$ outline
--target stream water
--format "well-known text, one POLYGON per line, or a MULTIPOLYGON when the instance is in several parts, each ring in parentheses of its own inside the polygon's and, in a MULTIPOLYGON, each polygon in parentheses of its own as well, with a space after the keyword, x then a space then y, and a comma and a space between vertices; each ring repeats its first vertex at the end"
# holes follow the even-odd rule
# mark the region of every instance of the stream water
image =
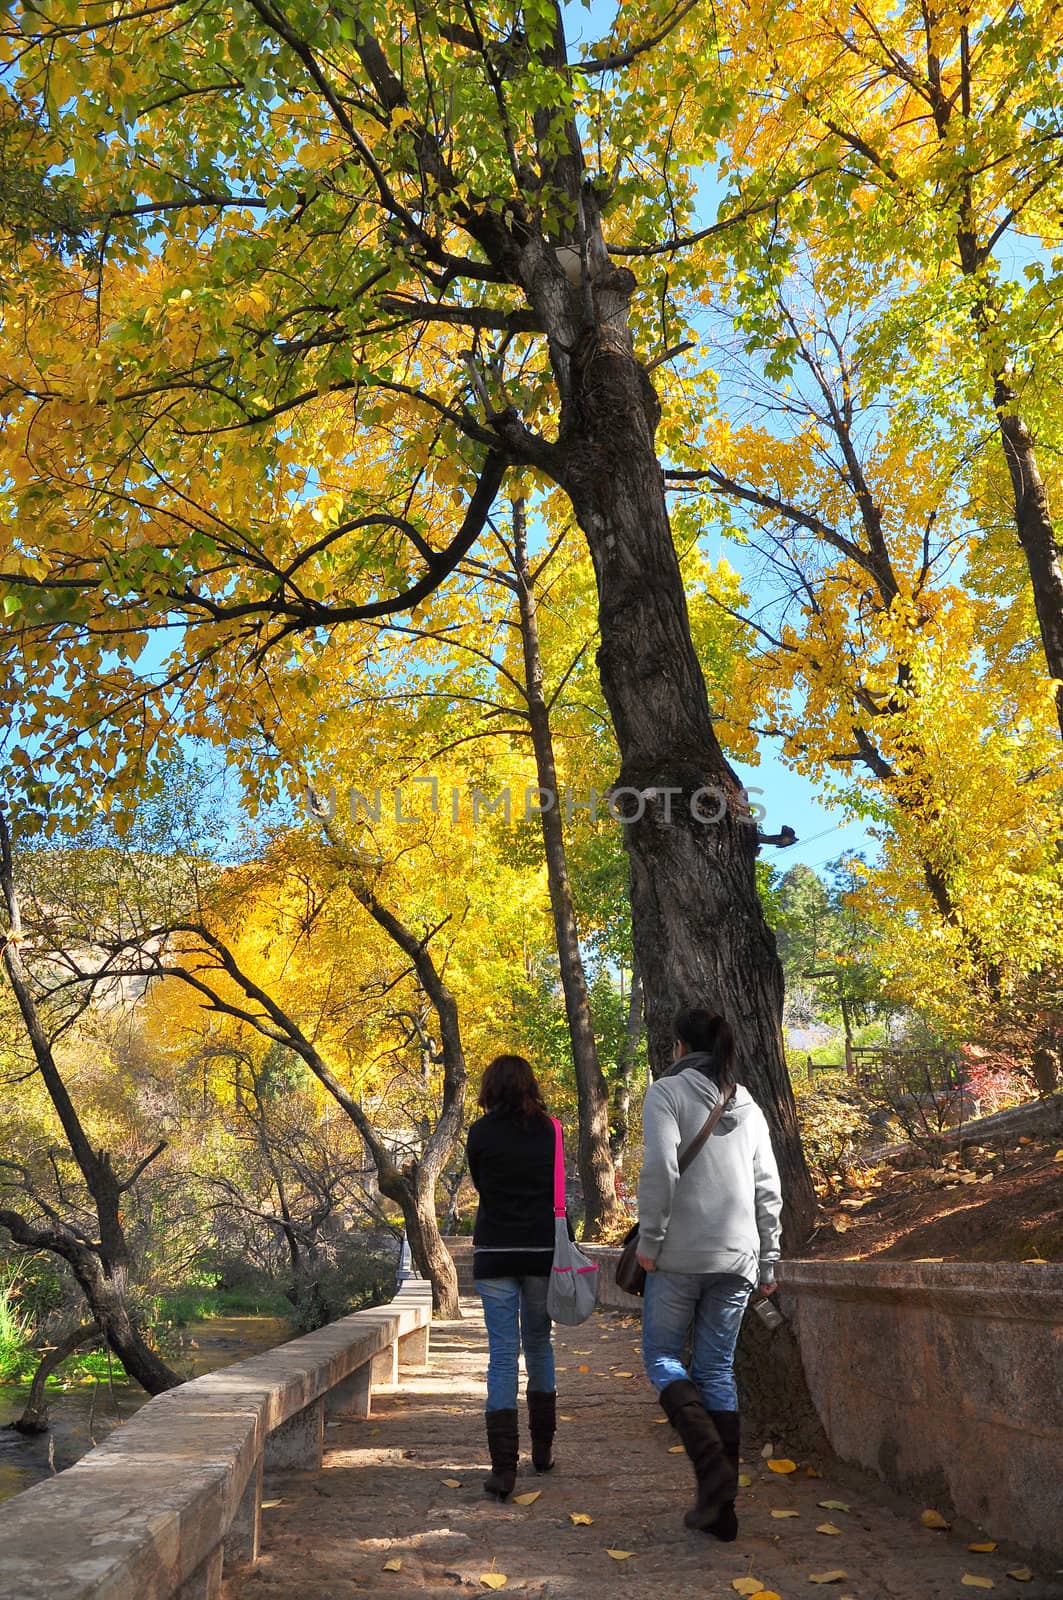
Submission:
MULTIPOLYGON (((0 1503, 28 1487, 70 1466, 150 1398, 135 1383, 99 1383, 50 1394, 49 1432, 26 1437, 5 1426, 18 1416, 24 1407, 26 1391, 0 1388, 0 1503)), ((182 1350, 170 1363, 186 1379, 229 1365, 287 1341, 295 1335, 287 1319, 264 1316, 232 1316, 192 1324, 182 1330, 182 1350)))

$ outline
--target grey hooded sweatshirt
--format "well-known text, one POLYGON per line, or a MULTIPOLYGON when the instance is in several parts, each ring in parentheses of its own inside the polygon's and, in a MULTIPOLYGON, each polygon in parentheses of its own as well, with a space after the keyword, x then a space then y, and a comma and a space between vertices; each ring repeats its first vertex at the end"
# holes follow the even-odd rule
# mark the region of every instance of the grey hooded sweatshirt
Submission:
POLYGON ((746 1089, 740 1086, 711 1136, 680 1179, 678 1172, 679 1155, 694 1141, 720 1095, 717 1086, 699 1067, 709 1059, 701 1054, 686 1056, 648 1089, 643 1106, 644 1157, 638 1188, 639 1253, 655 1261, 660 1270, 689 1273, 737 1273, 752 1284, 772 1282, 779 1253, 781 1186, 766 1119, 746 1089))

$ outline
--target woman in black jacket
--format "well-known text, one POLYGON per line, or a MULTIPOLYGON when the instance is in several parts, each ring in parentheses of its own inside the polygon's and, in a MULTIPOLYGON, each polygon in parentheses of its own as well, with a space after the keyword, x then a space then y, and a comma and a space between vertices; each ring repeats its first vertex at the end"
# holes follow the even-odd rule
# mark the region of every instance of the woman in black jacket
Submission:
POLYGON ((553 1468, 552 1444, 556 1425, 556 1397, 551 1322, 545 1307, 552 1261, 554 1224, 553 1187, 555 1133, 530 1064, 518 1055, 501 1055, 493 1060, 484 1073, 478 1101, 486 1113, 471 1125, 467 1140, 468 1166, 480 1198, 474 1232, 474 1279, 483 1304, 489 1352, 485 1419, 492 1471, 484 1483, 485 1492, 503 1501, 513 1491, 519 1454, 518 1413, 518 1366, 521 1347, 524 1353, 533 1466, 538 1473, 553 1468))

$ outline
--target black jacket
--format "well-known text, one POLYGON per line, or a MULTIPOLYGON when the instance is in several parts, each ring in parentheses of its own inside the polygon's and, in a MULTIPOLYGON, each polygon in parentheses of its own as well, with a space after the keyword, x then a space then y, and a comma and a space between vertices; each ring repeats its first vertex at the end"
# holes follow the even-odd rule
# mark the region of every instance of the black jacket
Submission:
POLYGON ((474 1231, 474 1277, 479 1278, 547 1276, 551 1270, 554 1233, 553 1193, 555 1138, 552 1122, 527 1123, 491 1110, 470 1126, 466 1146, 470 1175, 480 1197, 474 1231))

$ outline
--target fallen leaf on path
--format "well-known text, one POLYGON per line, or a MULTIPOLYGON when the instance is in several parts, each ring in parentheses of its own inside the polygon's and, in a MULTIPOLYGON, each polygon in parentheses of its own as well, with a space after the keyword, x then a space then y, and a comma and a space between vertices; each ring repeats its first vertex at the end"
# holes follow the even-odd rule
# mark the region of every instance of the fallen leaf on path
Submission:
POLYGON ((849 1504, 836 1500, 825 1500, 817 1503, 820 1508, 848 1512, 852 1509, 849 1504))
POLYGON ((559 1418, 560 1421, 570 1423, 576 1419, 570 1415, 566 1415, 562 1414, 559 1418))
POLYGON ((816 1531, 821 1534, 835 1536, 841 1535, 842 1531, 838 1526, 828 1522, 826 1522, 817 1526, 816 1531))
POLYGON ((772 1509, 770 1512, 771 1517, 778 1519, 796 1518, 800 1515, 799 1511, 786 1509, 772 1509))
POLYGON ((505 1587, 508 1582, 508 1576, 503 1574, 491 1572, 480 1574, 480 1581, 481 1585, 493 1590, 499 1590, 505 1587))
POLYGON ((732 1580, 731 1586, 734 1591, 744 1596, 752 1596, 762 1592, 763 1587, 759 1580, 749 1575, 732 1580))
POLYGON ((739 1487, 747 1488, 751 1486, 753 1482, 752 1477, 748 1474, 740 1473, 737 1480, 739 1487))
POLYGON ((776 1591, 761 1590, 751 1597, 751 1600, 782 1600, 776 1591))
POLYGON ((926 1509, 921 1514, 920 1521, 925 1528, 938 1531, 949 1531, 951 1524, 935 1509, 926 1509))
POLYGON ((606 1547, 606 1552, 611 1558, 617 1561, 624 1561, 632 1556, 635 1552, 610 1548, 606 1547))
POLYGON ((594 1519, 590 1514, 573 1512, 569 1514, 570 1520, 574 1525, 585 1526, 592 1525, 594 1519))
POLYGON ((401 1570, 403 1564, 401 1559, 392 1559, 384 1563, 383 1570, 397 1572, 401 1570))
POLYGON ((960 1580, 963 1586, 982 1589, 991 1589, 995 1586, 993 1580, 985 1577, 974 1575, 969 1573, 965 1573, 960 1580))
POLYGON ((842 1580, 848 1575, 844 1570, 840 1569, 816 1574, 809 1574, 809 1581, 818 1584, 831 1584, 842 1580))
POLYGON ((444 1478, 439 1481, 448 1488, 460 1488, 461 1484, 460 1480, 452 1478, 444 1478))
POLYGON ((635 1376, 634 1372, 626 1371, 616 1371, 613 1375, 618 1378, 629 1379, 635 1376))
POLYGON ((541 1495, 542 1491, 531 1491, 513 1497, 513 1503, 519 1505, 525 1506, 533 1504, 541 1495))
POLYGON ((762 1459, 768 1459, 775 1455, 775 1446, 771 1443, 766 1443, 762 1449, 761 1453, 762 1459))
POLYGON ((659 1417, 653 1419, 654 1425, 666 1425, 669 1420, 665 1417, 659 1417))
POLYGON ((767 1465, 769 1470, 774 1473, 782 1475, 790 1474, 796 1471, 797 1467, 796 1463, 787 1458, 776 1458, 767 1460, 767 1465))
POLYGON ((998 1546, 994 1540, 980 1543, 970 1543, 967 1548, 970 1552, 979 1553, 990 1553, 996 1550, 998 1546))
POLYGON ((668 1447, 668 1453, 675 1454, 681 1454, 685 1453, 685 1448, 682 1444, 668 1447))
POLYGON ((1037 1257, 1031 1258, 1024 1258, 1022 1264, 1049 1264, 1045 1258, 1037 1257))
POLYGON ((580 1374, 587 1374, 590 1370, 588 1365, 582 1364, 577 1369, 580 1374))
POLYGON ((1053 1159, 1056 1161, 1063 1161, 1063 1149, 1059 1149, 1054 1155, 1053 1159))
POLYGON ((261 1502, 261 1509, 271 1509, 285 1504, 286 1502, 282 1499, 274 1499, 261 1502))
POLYGON ((1027 1567, 1021 1567, 1014 1569, 1009 1569, 1006 1575, 1010 1578, 1023 1583, 1030 1582, 1033 1578, 1033 1571, 1027 1567))

